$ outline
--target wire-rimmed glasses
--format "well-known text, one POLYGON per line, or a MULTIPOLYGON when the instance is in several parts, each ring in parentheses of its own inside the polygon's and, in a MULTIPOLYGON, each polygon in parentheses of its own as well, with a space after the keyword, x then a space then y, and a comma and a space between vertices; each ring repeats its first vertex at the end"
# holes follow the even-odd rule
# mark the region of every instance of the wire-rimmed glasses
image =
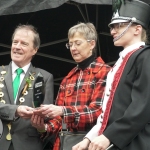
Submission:
MULTIPOLYGON (((83 42, 84 44, 84 41, 78 40, 76 40, 76 41, 68 43, 66 43, 66 48, 69 49, 74 45, 75 47, 79 47, 83 42)), ((87 40, 85 41, 90 42, 92 40, 87 40)))
POLYGON ((118 31, 120 28, 129 24, 129 22, 120 22, 122 23, 117 23, 110 25, 110 30, 111 32, 114 28, 115 31, 118 31))

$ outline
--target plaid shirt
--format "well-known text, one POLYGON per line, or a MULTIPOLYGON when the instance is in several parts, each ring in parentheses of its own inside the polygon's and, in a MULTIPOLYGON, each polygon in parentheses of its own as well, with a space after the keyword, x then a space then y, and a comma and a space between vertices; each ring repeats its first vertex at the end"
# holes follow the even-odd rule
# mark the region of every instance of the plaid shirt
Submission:
MULTIPOLYGON (((67 128, 71 131, 89 131, 96 123, 97 119, 100 114, 102 110, 101 109, 103 93, 105 87, 107 74, 109 72, 110 68, 108 65, 104 64, 103 60, 99 57, 95 60, 95 61, 90 64, 89 67, 84 70, 79 69, 78 66, 72 69, 69 73, 63 80, 60 86, 58 94, 56 101, 56 105, 61 106, 62 106, 64 114, 63 118, 63 122, 67 124, 67 128)), ((49 121, 48 129, 48 133, 55 133, 59 131, 57 130, 61 130, 61 124, 62 122, 60 117, 56 117, 55 119, 49 121)), ((54 150, 59 150, 59 138, 57 138, 55 143, 54 146, 54 150)))

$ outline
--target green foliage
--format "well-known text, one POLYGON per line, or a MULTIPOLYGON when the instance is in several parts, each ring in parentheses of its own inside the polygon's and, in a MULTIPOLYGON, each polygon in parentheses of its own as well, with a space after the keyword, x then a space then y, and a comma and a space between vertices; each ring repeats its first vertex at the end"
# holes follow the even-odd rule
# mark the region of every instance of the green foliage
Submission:
POLYGON ((31 80, 28 78, 24 79, 27 81, 25 82, 29 84, 27 85, 31 84, 31 80))
POLYGON ((32 82, 30 78, 26 78, 25 81, 26 79, 27 88, 32 87, 32 83, 31 85, 32 82))
POLYGON ((113 0, 112 3, 112 8, 113 12, 117 13, 115 12, 120 9, 121 5, 124 3, 124 0, 113 0))

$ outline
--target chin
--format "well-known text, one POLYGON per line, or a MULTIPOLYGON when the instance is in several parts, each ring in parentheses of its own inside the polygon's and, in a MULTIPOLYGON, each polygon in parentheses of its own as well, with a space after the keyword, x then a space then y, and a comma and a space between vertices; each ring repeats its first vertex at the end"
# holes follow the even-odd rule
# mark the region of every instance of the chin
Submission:
POLYGON ((74 61, 78 63, 79 61, 74 59, 74 61))
POLYGON ((21 63, 19 62, 23 62, 19 59, 13 59, 12 57, 12 61, 16 64, 21 63))
POLYGON ((82 61, 80 60, 75 59, 74 58, 75 62, 80 63, 82 61))
POLYGON ((80 60, 76 58, 73 58, 75 62, 80 62, 80 60))
POLYGON ((114 46, 122 46, 118 41, 118 40, 114 42, 114 46))

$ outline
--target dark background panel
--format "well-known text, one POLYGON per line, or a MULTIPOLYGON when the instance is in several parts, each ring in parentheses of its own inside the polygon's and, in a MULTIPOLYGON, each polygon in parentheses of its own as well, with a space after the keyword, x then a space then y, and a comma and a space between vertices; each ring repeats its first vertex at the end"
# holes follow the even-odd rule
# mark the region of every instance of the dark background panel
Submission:
MULTIPOLYGON (((57 94, 60 82, 67 74, 76 64, 72 58, 69 50, 64 46, 68 41, 67 37, 68 29, 79 22, 92 22, 96 27, 98 33, 97 52, 97 56, 101 56, 107 64, 113 65, 119 56, 119 53, 121 49, 120 47, 118 48, 114 47, 112 40, 112 38, 109 33, 108 23, 110 22, 112 15, 112 6, 105 0, 85 1, 90 3, 95 2, 100 4, 84 4, 86 2, 83 0, 83 4, 75 3, 75 1, 51 1, 53 4, 53 6, 57 6, 55 2, 60 6, 58 7, 50 8, 41 10, 42 6, 45 6, 47 0, 43 0, 43 5, 37 0, 33 0, 30 2, 37 4, 33 7, 40 8, 39 12, 30 9, 30 12, 27 11, 29 6, 29 1, 24 0, 22 4, 27 4, 21 7, 26 13, 19 13, 20 9, 15 9, 18 7, 17 2, 18 0, 11 0, 11 3, 16 2, 11 5, 10 3, 7 3, 8 8, 6 9, 8 14, 3 15, 0 10, 0 65, 7 65, 11 61, 10 57, 11 37, 16 26, 20 24, 31 24, 35 26, 39 32, 41 40, 41 46, 37 54, 33 59, 32 62, 35 67, 39 67, 44 69, 48 71, 54 75, 54 81, 55 99, 57 94), (12 13, 10 14, 12 8, 12 13)), ((5 2, 10 2, 9 0, 5 0, 5 2)), ((2 4, 2 1, 0 1, 0 4, 2 4)), ((21 5, 20 1, 18 5, 21 5)), ((2 8, 2 5, 0 5, 0 8, 2 8)))

